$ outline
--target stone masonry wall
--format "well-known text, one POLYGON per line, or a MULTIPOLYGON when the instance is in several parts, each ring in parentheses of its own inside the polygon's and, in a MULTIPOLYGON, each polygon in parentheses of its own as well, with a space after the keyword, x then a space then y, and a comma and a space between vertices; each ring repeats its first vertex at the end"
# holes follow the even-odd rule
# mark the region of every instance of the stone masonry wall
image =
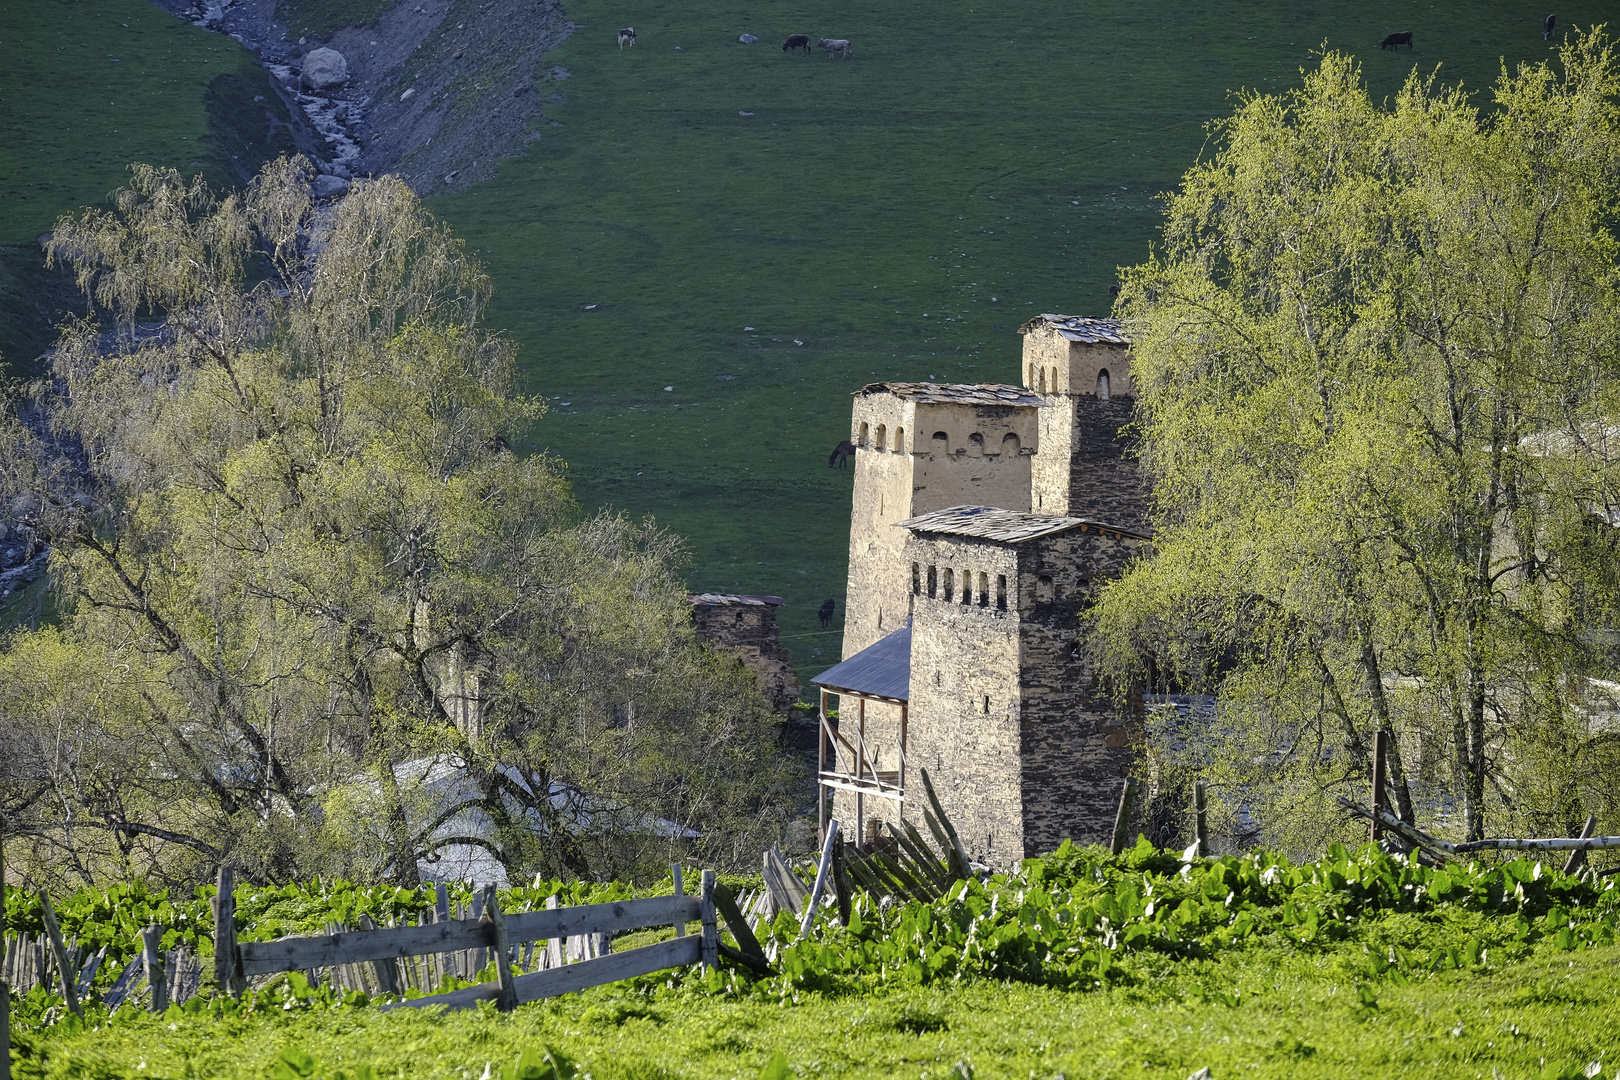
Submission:
POLYGON ((1069 469, 1068 515, 1118 525, 1130 531, 1145 532, 1149 494, 1137 461, 1127 455, 1128 443, 1123 432, 1134 416, 1134 398, 1115 398, 1106 402, 1089 396, 1068 397, 1073 416, 1069 469))
POLYGON ((907 817, 920 823, 923 800, 919 769, 926 768, 943 806, 973 859, 1001 869, 1014 866, 1024 853, 1019 720, 1021 705, 1018 677, 1020 618, 1016 606, 1016 553, 1006 545, 967 538, 917 536, 908 541, 906 575, 915 561, 921 594, 916 597, 913 620, 907 817), (996 606, 997 576, 1008 578, 1008 608, 996 606), (944 570, 952 570, 953 589, 949 601, 944 597, 944 570), (973 574, 966 605, 960 583, 963 572, 973 574), (935 596, 927 596, 928 567, 935 567, 935 596), (980 593, 978 575, 984 573, 988 589, 980 593))
POLYGON ((1108 840, 1122 778, 1132 761, 1128 710, 1118 709, 1099 687, 1080 615, 1103 580, 1116 576, 1137 548, 1137 542, 1093 530, 1070 531, 1019 546, 1020 605, 1024 613, 1020 635, 1020 743, 1022 812, 1025 855, 1033 856, 1050 851, 1068 837, 1079 843, 1108 840))
POLYGON ((698 603, 694 597, 693 612, 694 626, 699 636, 716 648, 732 654, 756 674, 761 692, 774 709, 785 714, 801 694, 801 682, 793 672, 789 655, 780 642, 776 605, 771 603, 698 603))

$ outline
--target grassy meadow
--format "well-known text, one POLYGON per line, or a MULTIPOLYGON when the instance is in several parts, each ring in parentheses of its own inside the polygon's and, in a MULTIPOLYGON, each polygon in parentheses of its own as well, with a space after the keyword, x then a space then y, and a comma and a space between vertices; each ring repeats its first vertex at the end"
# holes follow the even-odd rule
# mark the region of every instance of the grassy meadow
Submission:
MULTIPOLYGON (((1377 96, 1393 95, 1413 69, 1482 89, 1509 63, 1546 58, 1541 6, 1377 1, 1351 6, 1221 0, 1189 7, 1119 2, 988 5, 975 0, 861 6, 791 2, 616 3, 578 0, 567 5, 578 30, 547 58, 569 77, 539 84, 561 94, 526 156, 504 162, 496 179, 431 204, 486 259, 498 287, 490 318, 519 340, 531 388, 552 403, 527 447, 564 456, 585 501, 652 515, 690 540, 693 588, 784 595, 783 631, 802 676, 838 658, 839 634, 819 632, 813 610, 827 596, 843 598, 851 473, 827 469, 829 450, 848 433, 849 393, 876 379, 1017 381, 1020 322, 1041 311, 1106 315, 1117 267, 1146 257, 1159 220, 1156 200, 1200 154, 1210 118, 1230 112, 1233 93, 1288 89, 1322 44, 1356 53, 1377 96), (795 32, 852 39, 853 59, 783 54, 779 43, 795 32), (1380 51, 1384 33, 1413 28, 1415 50, 1380 51), (614 30, 634 24, 638 44, 619 51, 614 30)), ((1562 23, 1588 24, 1601 14, 1593 3, 1558 11, 1562 23)))

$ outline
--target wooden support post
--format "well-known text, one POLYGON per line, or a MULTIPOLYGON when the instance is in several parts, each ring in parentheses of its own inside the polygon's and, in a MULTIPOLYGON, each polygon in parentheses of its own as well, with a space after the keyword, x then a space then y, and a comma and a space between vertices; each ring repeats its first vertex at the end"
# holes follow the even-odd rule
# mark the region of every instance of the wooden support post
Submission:
POLYGON ((511 969, 510 951, 511 947, 504 916, 500 909, 495 885, 488 885, 484 887, 485 898, 483 920, 489 924, 490 947, 495 959, 499 995, 496 1000, 497 1007, 500 1011, 509 1012, 517 1006, 517 994, 511 969))
MULTIPOLYGON (((672 864, 672 871, 673 893, 677 895, 684 895, 683 869, 680 864, 672 864)), ((674 924, 674 937, 679 938, 686 936, 686 925, 684 921, 679 921, 674 924)))
POLYGON ((143 958, 145 973, 150 991, 149 1010, 159 1015, 167 1010, 167 981, 161 943, 163 927, 155 924, 142 929, 143 958))
POLYGON ((827 727, 830 722, 827 715, 828 691, 824 688, 819 688, 818 739, 818 769, 817 792, 818 820, 818 840, 825 837, 829 815, 828 798, 829 789, 820 781, 820 775, 826 771, 828 746, 827 727))
POLYGON ((1123 785, 1110 845, 1110 852, 1115 855, 1121 854, 1126 847, 1132 810, 1137 790, 1137 781, 1132 777, 1127 777, 1123 785))
MULTIPOLYGON (((0 1080, 11 1080, 9 1012, 10 1002, 10 985, 2 964, 0 967, 0 1080)), ((0 956, 3 956, 6 926, 6 894, 3 846, 4 820, 0 818, 0 956)))
MULTIPOLYGON (((839 918, 842 925, 848 926, 850 920, 852 907, 852 890, 846 864, 846 839, 841 835, 837 835, 833 846, 832 873, 839 918)), ((837 828, 836 821, 832 827, 837 828)))
MULTIPOLYGON (((858 698, 858 735, 855 752, 855 765, 857 782, 864 774, 865 758, 866 698, 858 698)), ((864 850, 866 822, 864 808, 864 793, 857 790, 856 798, 857 848, 864 850)))
POLYGON ((211 904, 215 921, 214 946, 214 982, 221 992, 238 998, 247 984, 241 972, 241 964, 234 923, 234 869, 227 864, 219 869, 216 894, 211 904))
POLYGON ((1378 814, 1387 809, 1385 801, 1387 750, 1388 733, 1380 728, 1375 734, 1375 741, 1372 786, 1372 805, 1374 813, 1370 826, 1370 840, 1376 844, 1382 839, 1383 827, 1378 814))
MULTIPOLYGON (((1563 867, 1563 874, 1573 874, 1585 863, 1586 853, 1582 848, 1571 851, 1563 867)), ((1597 815, 1588 815, 1579 838, 1584 839, 1592 837, 1595 833, 1597 822, 1597 815)))
POLYGON ((715 898, 716 875, 713 869, 705 869, 701 872, 699 899, 702 930, 701 961, 705 971, 714 969, 717 965, 719 942, 715 898))
POLYGON ((41 891, 42 917, 45 925, 54 962, 61 980, 63 997, 70 1011, 82 1018, 82 1011, 75 988, 77 972, 71 969, 60 930, 47 894, 41 891))
POLYGON ((1207 829, 1207 802, 1204 782, 1200 779, 1194 782, 1194 805, 1196 852, 1199 857, 1208 857, 1210 853, 1207 829))

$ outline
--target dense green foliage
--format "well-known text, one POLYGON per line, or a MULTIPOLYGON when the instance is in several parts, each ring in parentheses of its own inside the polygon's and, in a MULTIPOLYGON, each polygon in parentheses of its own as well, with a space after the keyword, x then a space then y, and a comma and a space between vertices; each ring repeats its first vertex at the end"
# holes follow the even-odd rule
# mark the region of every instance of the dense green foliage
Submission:
MULTIPOLYGON (((1122 857, 1067 846, 1011 875, 960 884, 940 902, 878 906, 861 893, 849 928, 824 917, 805 942, 788 915, 769 930, 779 974, 757 981, 737 970, 652 976, 520 1010, 508 1019, 487 1013, 438 1019, 375 1015, 362 996, 312 992, 300 978, 280 977, 239 1005, 205 994, 153 1022, 137 1011, 88 1008, 86 1030, 40 993, 21 1003, 20 1076, 96 1060, 110 1077, 148 1061, 146 1075, 179 1075, 186 1067, 236 1076, 282 1064, 296 1075, 385 1075, 404 1064, 412 1075, 452 1076, 552 1057, 565 1070, 581 1064, 596 1076, 644 1076, 655 1061, 672 1075, 735 1075, 738 1054, 756 1070, 778 1049, 800 1070, 874 1074, 901 1053, 914 1062, 969 1060, 981 1075, 1022 1075, 1033 1066, 1055 1072, 1093 1038, 1115 1059, 1108 1075, 1166 1075, 1173 1065, 1247 1061, 1271 1075, 1376 1075, 1385 1062, 1425 1063, 1446 1076, 1492 1061, 1539 1076, 1572 1076, 1613 1047, 1616 1030, 1601 1014, 1620 916, 1620 891, 1612 881, 1562 875, 1528 861, 1431 869, 1363 847, 1297 866, 1265 853, 1186 862, 1143 843, 1122 857), (238 1060, 195 1041, 205 1029, 229 1041, 238 1060)), ((426 893, 331 885, 243 891, 238 922, 244 937, 266 937, 366 911, 379 918, 416 911, 426 893)), ((85 893, 60 906, 65 930, 128 940, 114 908, 134 913, 123 925, 171 913, 122 893, 85 893)), ((503 908, 536 905, 560 890, 566 903, 628 895, 624 886, 539 884, 502 894, 503 908)), ((33 909, 18 899, 13 914, 27 923, 33 909)), ((202 903, 201 897, 174 906, 174 918, 202 903)))
POLYGON ((1154 681, 1217 696, 1220 724, 1185 723, 1168 711, 1149 739, 1164 774, 1200 770, 1229 809, 1248 808, 1267 842, 1309 852, 1341 816, 1330 796, 1364 791, 1375 731, 1390 734, 1390 784, 1401 816, 1463 835, 1570 835, 1591 811, 1612 822, 1620 760, 1605 717, 1614 711, 1615 626, 1620 624, 1620 463, 1613 420, 1620 410, 1620 68, 1610 39, 1595 33, 1567 44, 1556 61, 1503 73, 1488 109, 1438 82, 1415 77, 1380 107, 1351 58, 1331 53, 1288 95, 1247 95, 1170 201, 1163 252, 1129 273, 1120 305, 1134 336, 1132 368, 1144 464, 1154 483, 1155 553, 1102 593, 1102 636, 1122 688, 1154 681))

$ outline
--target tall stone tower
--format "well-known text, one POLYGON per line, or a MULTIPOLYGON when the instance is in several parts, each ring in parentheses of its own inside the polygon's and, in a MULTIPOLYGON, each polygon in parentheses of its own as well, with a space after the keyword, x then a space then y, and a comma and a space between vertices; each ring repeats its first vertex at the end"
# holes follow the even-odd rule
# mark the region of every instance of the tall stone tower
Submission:
POLYGON ((1014 386, 878 382, 855 393, 850 440, 856 447, 848 582, 842 655, 846 659, 906 624, 911 601, 904 576, 897 572, 906 535, 897 522, 963 502, 1024 511, 1030 510, 1032 463, 1038 449, 1038 396, 1014 386))
POLYGON ((927 768, 942 802, 973 857, 995 867, 1010 867, 1026 856, 1051 850, 1066 838, 1088 843, 1108 839, 1120 778, 1132 759, 1125 715, 1101 692, 1079 618, 1104 580, 1116 576, 1146 537, 1088 520, 961 506, 908 520, 904 555, 918 588, 911 638, 910 722, 906 742, 907 772, 927 768))
POLYGON ((1083 516, 1141 530, 1146 520, 1147 494, 1136 463, 1125 455, 1123 431, 1133 418, 1134 392, 1129 363, 1129 343, 1117 321, 1044 314, 1018 328, 1023 337, 1023 375, 1026 388, 1040 396, 1040 454, 1034 461, 1031 507, 1036 513, 1083 516))

